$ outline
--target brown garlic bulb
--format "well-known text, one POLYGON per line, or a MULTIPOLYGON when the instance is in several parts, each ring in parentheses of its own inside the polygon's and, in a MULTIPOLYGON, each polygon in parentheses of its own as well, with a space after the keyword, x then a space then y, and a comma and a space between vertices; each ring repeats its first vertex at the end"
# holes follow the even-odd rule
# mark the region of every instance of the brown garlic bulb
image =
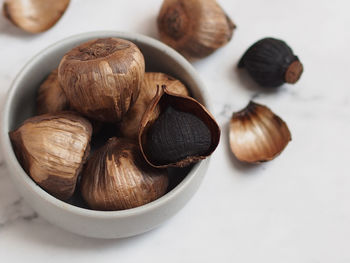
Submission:
POLYGON ((39 33, 47 30, 57 23, 67 8, 71 0, 5 0, 3 7, 3 12, 4 16, 10 20, 13 24, 26 31, 30 33, 39 33))
POLYGON ((37 114, 55 113, 69 109, 69 103, 65 94, 59 83, 58 78, 58 69, 54 69, 40 86, 38 91, 37 102, 37 114))
POLYGON ((118 210, 134 208, 148 203, 164 195, 168 186, 168 177, 166 169, 156 169, 148 165, 144 160, 136 143, 127 139, 119 139, 115 137, 108 140, 107 144, 95 152, 88 161, 82 174, 81 191, 84 199, 92 209, 99 210, 118 210))
POLYGON ((217 146, 220 138, 220 129, 212 115, 197 101, 191 97, 183 96, 169 92, 166 86, 161 87, 163 88, 158 88, 157 93, 145 113, 141 121, 138 139, 141 151, 146 161, 152 166, 157 168, 176 167, 184 167, 204 159, 213 153, 217 146))
POLYGON ((281 153, 291 139, 291 135, 287 125, 283 120, 272 112, 269 108, 251 101, 244 109, 233 114, 230 125, 230 131, 229 136, 231 149, 238 160, 251 163, 256 163, 268 161, 273 159, 281 153))
POLYGON ((89 153, 92 128, 90 123, 87 120, 72 112, 63 112, 56 114, 47 114, 34 117, 28 119, 16 130, 9 133, 17 157, 22 166, 32 179, 46 191, 59 199, 66 200, 71 197, 75 189, 77 178, 89 153))
POLYGON ((235 26, 229 17, 225 13, 215 0, 164 0, 163 4, 159 13, 157 21, 159 34, 162 41, 175 49, 187 57, 202 58, 208 56, 216 50, 224 45, 231 40, 235 26))
POLYGON ((137 139, 140 123, 143 115, 152 100, 156 94, 157 90, 157 86, 166 85, 168 90, 173 93, 185 96, 189 96, 189 93, 186 87, 178 80, 166 74, 162 73, 150 72, 145 72, 144 79, 140 91, 139 96, 135 103, 123 119, 120 125, 120 130, 124 136, 130 138, 137 139))
POLYGON ((72 107, 81 113, 93 119, 105 122, 119 122, 137 99, 144 74, 145 68, 145 64, 143 55, 136 45, 129 41, 123 39, 113 38, 107 38, 105 39, 96 39, 82 44, 65 54, 59 66, 59 81, 72 107))

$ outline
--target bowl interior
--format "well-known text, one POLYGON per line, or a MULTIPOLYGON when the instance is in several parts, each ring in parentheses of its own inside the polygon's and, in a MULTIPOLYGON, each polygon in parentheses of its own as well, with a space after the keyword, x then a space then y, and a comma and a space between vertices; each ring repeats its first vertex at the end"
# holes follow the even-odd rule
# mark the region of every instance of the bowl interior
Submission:
MULTIPOLYGON (((109 37, 117 37, 126 39, 132 41, 139 47, 145 58, 146 71, 151 72, 161 72, 166 73, 182 81, 189 89, 193 97, 205 105, 204 95, 197 84, 199 80, 195 78, 196 73, 187 61, 177 53, 158 41, 141 35, 113 32, 95 32, 84 34, 66 39, 45 49, 32 59, 24 68, 17 77, 9 93, 7 104, 5 107, 5 134, 19 127, 23 121, 30 117, 35 115, 36 98, 38 88, 51 71, 57 68, 62 57, 67 51, 83 42, 96 38, 109 37)), ((197 168, 199 164, 185 168, 181 168, 169 169, 170 179, 170 185, 168 191, 170 191, 179 185, 183 179, 189 177, 197 168)), ((77 191, 69 203, 82 208, 87 208, 87 207, 77 191)), ((10 154, 15 158, 13 150, 10 154)), ((10 143, 7 135, 7 143, 10 143)), ((45 191, 41 189, 37 191, 45 191)))

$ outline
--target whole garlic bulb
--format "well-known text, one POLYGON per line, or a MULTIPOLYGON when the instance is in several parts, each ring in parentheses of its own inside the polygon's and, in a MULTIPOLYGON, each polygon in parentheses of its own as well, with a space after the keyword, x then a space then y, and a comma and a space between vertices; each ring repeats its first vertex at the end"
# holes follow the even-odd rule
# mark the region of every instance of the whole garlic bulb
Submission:
POLYGON ((119 122, 136 100, 138 96, 145 69, 145 64, 143 55, 136 45, 129 41, 123 39, 113 38, 106 38, 104 39, 96 39, 82 44, 65 54, 59 66, 58 74, 60 83, 72 107, 81 113, 93 119, 105 122, 119 122))
POLYGON ((3 13, 5 17, 9 19, 12 23, 27 32, 32 33, 39 33, 47 30, 57 23, 67 8, 71 0, 5 0, 3 7, 3 13))
POLYGON ((164 0, 163 4, 159 13, 157 21, 160 38, 163 42, 169 45, 187 57, 201 58, 209 55, 222 46, 229 42, 232 36, 235 26, 229 17, 225 13, 215 0, 164 0))
POLYGON ((82 196, 91 208, 97 210, 119 210, 132 208, 146 204, 162 196, 166 192, 168 185, 167 169, 156 169, 148 165, 143 158, 137 144, 130 140, 113 137, 108 140, 107 144, 95 152, 88 161, 82 174, 81 189, 82 196))
POLYGON ((59 199, 66 200, 71 197, 75 189, 77 178, 89 153, 92 129, 91 125, 87 120, 72 112, 63 112, 56 114, 45 114, 28 119, 16 130, 9 133, 16 155, 22 166, 32 179, 46 191, 59 199))

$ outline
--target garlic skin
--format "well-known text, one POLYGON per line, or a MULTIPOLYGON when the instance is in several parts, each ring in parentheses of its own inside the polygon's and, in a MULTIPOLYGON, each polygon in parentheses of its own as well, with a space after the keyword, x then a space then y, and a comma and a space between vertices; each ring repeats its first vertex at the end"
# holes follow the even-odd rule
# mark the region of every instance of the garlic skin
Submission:
POLYGON ((16 155, 23 168, 36 183, 49 193, 62 200, 66 200, 71 197, 75 189, 77 178, 89 153, 92 129, 91 125, 87 120, 72 112, 63 112, 56 114, 47 114, 34 117, 28 119, 16 130, 9 133, 16 155))
POLYGON ((137 144, 130 140, 113 137, 108 140, 107 144, 95 152, 88 161, 82 173, 81 190, 82 196, 88 204, 90 208, 97 210, 118 210, 134 208, 148 203, 164 195, 168 186, 168 177, 166 169, 156 169, 149 166, 143 159, 137 144))
POLYGON ((189 96, 189 93, 186 87, 178 80, 164 73, 150 72, 146 72, 142 83, 140 91, 139 96, 134 105, 133 105, 120 124, 120 130, 124 136, 128 138, 137 139, 140 123, 143 115, 149 105, 157 92, 157 86, 165 85, 170 92, 181 95, 185 96, 189 96))
POLYGON ((157 19, 158 29, 161 41, 162 41, 175 49, 185 56, 191 58, 202 58, 209 55, 219 48, 223 46, 231 40, 235 26, 231 20, 217 3, 216 0, 164 0, 157 19))
POLYGON ((143 55, 136 45, 129 41, 123 39, 113 38, 107 38, 103 39, 96 39, 82 44, 65 54, 60 63, 58 71, 59 81, 72 107, 87 117, 104 122, 119 122, 136 100, 138 96, 145 70, 145 64, 143 55))
POLYGON ((56 113, 62 111, 69 110, 69 103, 65 94, 62 88, 59 83, 58 78, 58 69, 54 69, 49 75, 40 86, 38 91, 37 100, 37 114, 56 113))
POLYGON ((233 114, 230 124, 230 128, 229 137, 231 149, 236 158, 241 161, 251 163, 258 163, 268 161, 273 159, 280 154, 291 140, 291 134, 286 123, 281 118, 276 115, 267 107, 251 101, 244 109, 233 114))
POLYGON ((16 26, 22 29, 27 32, 32 33, 39 33, 45 31, 49 29, 56 24, 61 17, 64 13, 68 6, 71 0, 5 0, 3 7, 3 15, 11 22, 16 26))
POLYGON ((156 168, 179 167, 184 167, 204 159, 211 155, 215 151, 220 139, 220 129, 214 118, 203 105, 191 97, 183 96, 169 92, 166 86, 158 87, 157 92, 147 109, 142 118, 138 138, 139 146, 143 156, 150 165, 156 168), (167 152, 163 157, 159 155, 163 155, 162 151, 167 152), (169 107, 173 108, 169 113, 169 107), (148 141, 153 139, 157 141, 148 141))

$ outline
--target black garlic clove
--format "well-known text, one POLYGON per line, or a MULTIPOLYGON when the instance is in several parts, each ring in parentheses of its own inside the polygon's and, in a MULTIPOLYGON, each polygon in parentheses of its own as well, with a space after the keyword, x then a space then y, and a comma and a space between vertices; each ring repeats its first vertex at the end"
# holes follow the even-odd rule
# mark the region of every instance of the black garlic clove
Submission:
POLYGON ((147 136, 146 148, 145 150, 151 161, 161 164, 172 163, 180 161, 188 156, 198 156, 205 155, 211 145, 211 136, 208 127, 196 116, 190 113, 179 111, 170 106, 160 115, 160 116, 155 122, 150 129, 147 136))
POLYGON ((165 194, 169 183, 167 169, 156 169, 148 165, 145 161, 136 142, 128 139, 114 137, 109 139, 105 145, 93 153, 86 165, 82 173, 81 192, 84 199, 91 209, 100 210, 119 210, 128 209, 141 206, 157 199, 165 194))
POLYGON ((69 110, 70 108, 68 100, 58 80, 58 69, 54 69, 48 76, 40 86, 38 91, 36 109, 38 115, 49 113, 57 113, 63 111, 69 110))
POLYGON ((235 26, 230 18, 221 7, 216 0, 164 0, 158 15, 157 22, 160 39, 165 43, 175 49, 188 58, 203 58, 211 54, 218 49, 225 45, 231 40, 235 26))
POLYGON ((34 34, 43 32, 49 29, 57 23, 65 12, 68 7, 70 0, 5 0, 3 6, 3 14, 11 23, 25 31, 34 34))
POLYGON ((303 66, 296 55, 294 55, 292 50, 284 41, 272 38, 265 38, 253 44, 245 53, 238 64, 238 68, 245 68, 253 79, 259 84, 264 87, 278 87, 285 83, 295 84, 301 76, 303 71, 303 66))
POLYGON ((154 167, 160 168, 171 167, 184 167, 201 160, 211 155, 218 145, 220 137, 220 130, 212 115, 199 102, 192 98, 172 93, 164 86, 158 88, 157 93, 145 113, 141 121, 139 132, 139 144, 144 157, 148 163, 154 167))
POLYGON ((69 199, 73 194, 75 189, 78 176, 89 154, 92 129, 90 122, 76 113, 67 111, 54 114, 46 114, 29 118, 17 129, 9 133, 12 144, 17 157, 23 168, 32 179, 46 191, 57 198, 64 200, 69 199))

